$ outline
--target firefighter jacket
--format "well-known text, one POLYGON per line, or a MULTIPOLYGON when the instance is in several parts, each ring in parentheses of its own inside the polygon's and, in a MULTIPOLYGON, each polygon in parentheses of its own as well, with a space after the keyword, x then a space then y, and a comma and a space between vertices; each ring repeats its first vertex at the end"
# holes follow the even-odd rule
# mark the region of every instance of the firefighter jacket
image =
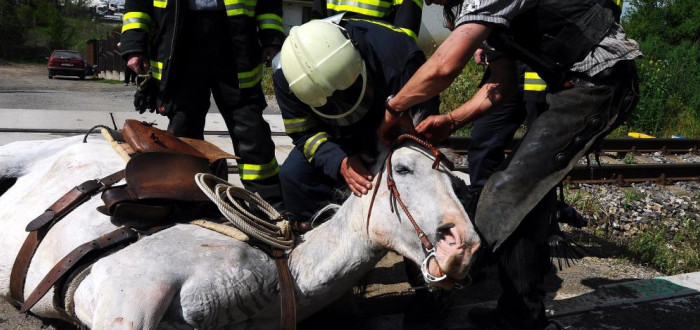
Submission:
MULTIPOLYGON (((338 173, 342 160, 349 155, 360 153, 376 155, 377 131, 385 112, 384 103, 388 95, 396 94, 425 61, 425 55, 413 40, 397 28, 387 24, 367 20, 345 19, 340 23, 347 31, 350 38, 357 46, 366 65, 371 86, 367 88, 367 92, 373 92, 368 101, 369 110, 363 118, 352 124, 345 126, 335 124, 329 120, 323 120, 307 105, 303 103, 292 93, 281 69, 276 70, 273 75, 275 93, 282 115, 286 133, 292 138, 294 147, 299 149, 308 161, 325 174, 334 179, 339 181, 338 173)), ((437 113, 440 100, 436 97, 411 109, 413 113, 420 110, 437 113)))
MULTIPOLYGON (((121 43, 121 53, 125 59, 132 54, 138 54, 147 57, 150 61, 152 76, 159 82, 157 108, 160 113, 166 112, 172 105, 172 97, 168 88, 168 81, 173 71, 173 65, 191 65, 187 63, 178 63, 178 46, 178 41, 183 32, 183 21, 188 7, 187 0, 126 0, 123 21, 121 43)), ((282 0, 223 0, 229 24, 237 62, 239 86, 244 94, 246 89, 259 88, 263 73, 263 63, 261 46, 281 46, 285 37, 282 25, 282 0)), ((206 59, 206 54, 201 55, 206 59)))
POLYGON ((387 0, 369 1, 347 0, 314 0, 311 15, 311 19, 321 19, 338 14, 345 13, 344 18, 358 18, 376 20, 380 20, 390 24, 402 30, 413 39, 417 40, 422 16, 423 0, 387 0))

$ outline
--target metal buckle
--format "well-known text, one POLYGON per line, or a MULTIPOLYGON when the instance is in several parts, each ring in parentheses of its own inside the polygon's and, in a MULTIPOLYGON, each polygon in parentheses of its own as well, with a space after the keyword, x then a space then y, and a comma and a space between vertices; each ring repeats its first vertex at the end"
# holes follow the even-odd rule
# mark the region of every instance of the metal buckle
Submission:
POLYGON ((101 181, 97 179, 93 179, 85 182, 76 187, 81 193, 88 194, 97 191, 102 188, 104 187, 104 185, 101 181))
POLYGON ((142 74, 138 75, 136 79, 137 88, 140 92, 148 88, 149 83, 152 76, 150 72, 146 73, 148 74, 142 74))
POLYGON ((434 248, 425 252, 429 253, 428 254, 424 260, 421 265, 421 271, 426 282, 427 283, 434 283, 439 282, 447 278, 446 274, 442 275, 444 276, 436 277, 429 273, 428 266, 429 261, 431 257, 435 259, 437 264, 437 261, 435 253, 435 249, 434 248))

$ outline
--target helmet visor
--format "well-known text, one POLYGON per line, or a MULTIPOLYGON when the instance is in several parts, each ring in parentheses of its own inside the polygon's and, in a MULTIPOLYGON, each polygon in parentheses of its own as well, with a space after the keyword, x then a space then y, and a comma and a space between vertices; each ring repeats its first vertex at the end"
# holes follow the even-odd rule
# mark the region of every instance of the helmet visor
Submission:
POLYGON ((337 125, 344 126, 352 124, 360 120, 367 112, 371 104, 372 96, 371 80, 367 75, 365 69, 348 88, 341 90, 335 90, 330 97, 326 98, 326 102, 323 106, 317 107, 312 107, 313 111, 315 112, 327 121, 331 122, 337 125))

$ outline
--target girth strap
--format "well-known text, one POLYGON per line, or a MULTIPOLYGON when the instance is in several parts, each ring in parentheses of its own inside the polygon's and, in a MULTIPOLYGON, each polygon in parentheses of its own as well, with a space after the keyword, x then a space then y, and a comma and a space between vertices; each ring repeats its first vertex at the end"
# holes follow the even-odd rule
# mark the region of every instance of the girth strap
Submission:
POLYGON ((280 249, 274 248, 272 250, 272 255, 275 260, 278 272, 280 290, 281 306, 281 330, 291 330, 296 329, 296 306, 294 286, 291 274, 287 262, 287 257, 284 251, 280 249))
POLYGON ((122 227, 91 241, 82 244, 72 251, 57 263, 49 272, 21 306, 20 312, 24 313, 33 307, 54 285, 57 282, 69 274, 71 269, 76 265, 87 255, 94 251, 104 250, 105 249, 121 243, 131 243, 137 240, 139 236, 137 232, 129 228, 122 227))
POLYGON ((26 276, 32 259, 39 245, 51 226, 60 220, 71 211, 94 195, 121 180, 124 176, 124 169, 103 178, 90 180, 74 188, 63 196, 41 215, 30 222, 26 230, 31 231, 20 249, 12 268, 10 279, 10 291, 11 301, 14 305, 19 306, 24 302, 23 296, 26 276))
POLYGON ((25 230, 29 232, 37 230, 52 222, 59 220, 69 213, 75 208, 103 189, 112 185, 124 178, 125 170, 121 170, 101 179, 97 179, 89 180, 77 186, 63 196, 43 213, 28 224, 25 230))

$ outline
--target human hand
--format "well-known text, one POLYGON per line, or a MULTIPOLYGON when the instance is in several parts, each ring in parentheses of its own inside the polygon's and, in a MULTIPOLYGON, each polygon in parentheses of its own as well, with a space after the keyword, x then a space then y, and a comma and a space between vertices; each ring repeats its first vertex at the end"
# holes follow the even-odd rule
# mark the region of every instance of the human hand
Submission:
POLYGON ((411 116, 407 114, 400 116, 394 115, 387 111, 385 111, 385 116, 383 121, 380 125, 378 132, 378 136, 380 140, 385 146, 390 146, 401 134, 416 134, 416 130, 413 124, 411 116))
POLYGON ((368 193, 368 191, 372 189, 372 181, 373 177, 366 168, 365 164, 370 164, 375 161, 369 155, 363 154, 356 154, 344 158, 341 163, 340 169, 340 173, 351 190, 355 195, 359 197, 368 193))
POLYGON ((447 139, 453 132, 457 128, 457 124, 452 117, 451 114, 443 114, 441 115, 436 115, 430 116, 417 125, 416 128, 417 132, 422 135, 432 143, 438 143, 447 139))
POLYGON ((271 66, 271 62, 272 60, 279 52, 281 48, 278 46, 264 46, 262 52, 262 58, 265 63, 266 66, 269 67, 271 66))
POLYGON ((137 73, 142 75, 147 73, 150 68, 150 62, 144 57, 140 55, 136 54, 129 54, 127 61, 127 66, 137 73))

